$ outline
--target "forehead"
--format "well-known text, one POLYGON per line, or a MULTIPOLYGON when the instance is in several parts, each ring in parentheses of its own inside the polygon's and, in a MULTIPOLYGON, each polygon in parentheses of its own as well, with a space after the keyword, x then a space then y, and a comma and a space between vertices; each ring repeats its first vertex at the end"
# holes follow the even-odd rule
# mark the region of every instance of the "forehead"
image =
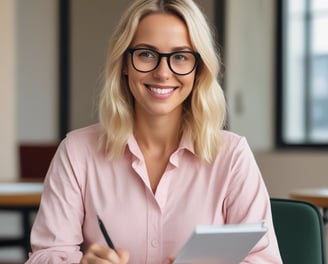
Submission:
POLYGON ((191 48, 191 43, 189 34, 188 29, 184 21, 176 15, 170 14, 155 13, 145 16, 140 22, 135 33, 132 43, 131 42, 132 46, 141 45, 147 45, 152 46, 162 51, 171 50, 178 47, 187 47, 191 48))

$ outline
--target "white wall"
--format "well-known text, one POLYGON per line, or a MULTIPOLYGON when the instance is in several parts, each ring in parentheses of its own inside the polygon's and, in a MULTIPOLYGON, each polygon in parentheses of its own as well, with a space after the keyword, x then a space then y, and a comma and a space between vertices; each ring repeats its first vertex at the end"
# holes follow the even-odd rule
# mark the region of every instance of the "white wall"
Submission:
POLYGON ((226 65, 225 84, 229 113, 229 124, 230 129, 247 137, 250 144, 254 150, 263 150, 272 149, 274 144, 274 98, 275 82, 274 78, 275 26, 275 1, 251 0, 244 1, 240 0, 230 0, 225 2, 227 3, 227 17, 226 40, 226 65))
POLYGON ((295 189, 313 187, 328 187, 327 166, 328 156, 327 152, 313 151, 256 151, 255 155, 270 193, 272 197, 283 197, 287 198, 290 192, 295 189))
POLYGON ((58 38, 58 4, 56 0, 36 0, 20 1, 18 0, 16 14, 16 28, 17 44, 16 42, 17 70, 16 76, 17 84, 17 96, 16 100, 17 112, 17 142, 50 142, 58 140, 58 38))
POLYGON ((16 12, 15 14, 16 5, 15 1, 5 0, 0 1, 0 71, 0 147, 0 177, 3 179, 9 179, 15 177, 17 172, 16 147, 15 149, 16 143, 16 94, 16 52, 15 48, 17 42, 15 33, 16 19, 16 12))

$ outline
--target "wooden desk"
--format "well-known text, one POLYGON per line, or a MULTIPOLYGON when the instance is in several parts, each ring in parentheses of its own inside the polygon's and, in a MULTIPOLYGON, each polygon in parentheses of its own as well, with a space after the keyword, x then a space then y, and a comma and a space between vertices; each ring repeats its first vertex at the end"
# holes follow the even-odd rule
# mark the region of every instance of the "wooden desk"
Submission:
POLYGON ((328 223, 328 219, 327 215, 328 211, 328 187, 326 188, 307 188, 297 189, 291 192, 289 196, 293 199, 306 201, 307 202, 311 203, 320 208, 322 208, 323 212, 323 215, 324 223, 328 223))
POLYGON ((41 195, 43 190, 43 183, 39 182, 16 182, 10 183, 6 182, 4 183, 0 183, 0 207, 5 206, 32 206, 38 207, 41 199, 41 195))
POLYGON ((22 217, 22 223, 23 235, 18 238, 0 238, 0 247, 19 246, 23 248, 26 256, 30 250, 30 229, 32 224, 30 220, 31 213, 37 211, 39 206, 43 189, 43 182, 0 182, 0 211, 12 211, 20 213, 22 217))

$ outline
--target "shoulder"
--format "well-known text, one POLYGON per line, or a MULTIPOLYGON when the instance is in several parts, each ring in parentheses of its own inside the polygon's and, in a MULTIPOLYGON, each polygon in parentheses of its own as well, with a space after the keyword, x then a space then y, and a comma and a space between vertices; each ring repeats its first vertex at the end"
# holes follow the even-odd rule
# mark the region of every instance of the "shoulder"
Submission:
POLYGON ((256 175, 260 175, 258 172, 258 167, 253 153, 245 137, 229 131, 220 131, 221 135, 222 143, 217 156, 214 162, 214 167, 216 163, 221 169, 224 168, 229 172, 226 173, 232 177, 232 178, 241 180, 247 178, 247 175, 252 174, 256 175))
POLYGON ((101 127, 99 124, 95 124, 86 127, 77 129, 72 131, 67 134, 65 139, 63 140, 63 144, 66 145, 67 150, 75 151, 92 153, 97 151, 99 146, 99 138, 101 134, 101 127))
POLYGON ((233 132, 226 130, 222 130, 221 129, 220 134, 222 140, 222 144, 224 147, 228 147, 230 146, 235 147, 241 144, 247 144, 247 141, 245 137, 237 134, 233 132))
POLYGON ((220 133, 221 138, 222 142, 221 147, 219 150, 219 156, 221 157, 223 156, 232 158, 235 157, 248 156, 252 156, 252 152, 247 140, 245 137, 230 131, 225 130, 221 130, 220 133))

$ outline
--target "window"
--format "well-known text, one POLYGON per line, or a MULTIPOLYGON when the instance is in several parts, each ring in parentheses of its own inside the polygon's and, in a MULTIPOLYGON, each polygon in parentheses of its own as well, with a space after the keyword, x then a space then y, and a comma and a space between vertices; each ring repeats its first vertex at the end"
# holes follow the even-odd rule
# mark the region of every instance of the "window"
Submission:
POLYGON ((328 147, 328 0, 278 0, 278 56, 277 71, 278 75, 277 100, 277 146, 328 147))

